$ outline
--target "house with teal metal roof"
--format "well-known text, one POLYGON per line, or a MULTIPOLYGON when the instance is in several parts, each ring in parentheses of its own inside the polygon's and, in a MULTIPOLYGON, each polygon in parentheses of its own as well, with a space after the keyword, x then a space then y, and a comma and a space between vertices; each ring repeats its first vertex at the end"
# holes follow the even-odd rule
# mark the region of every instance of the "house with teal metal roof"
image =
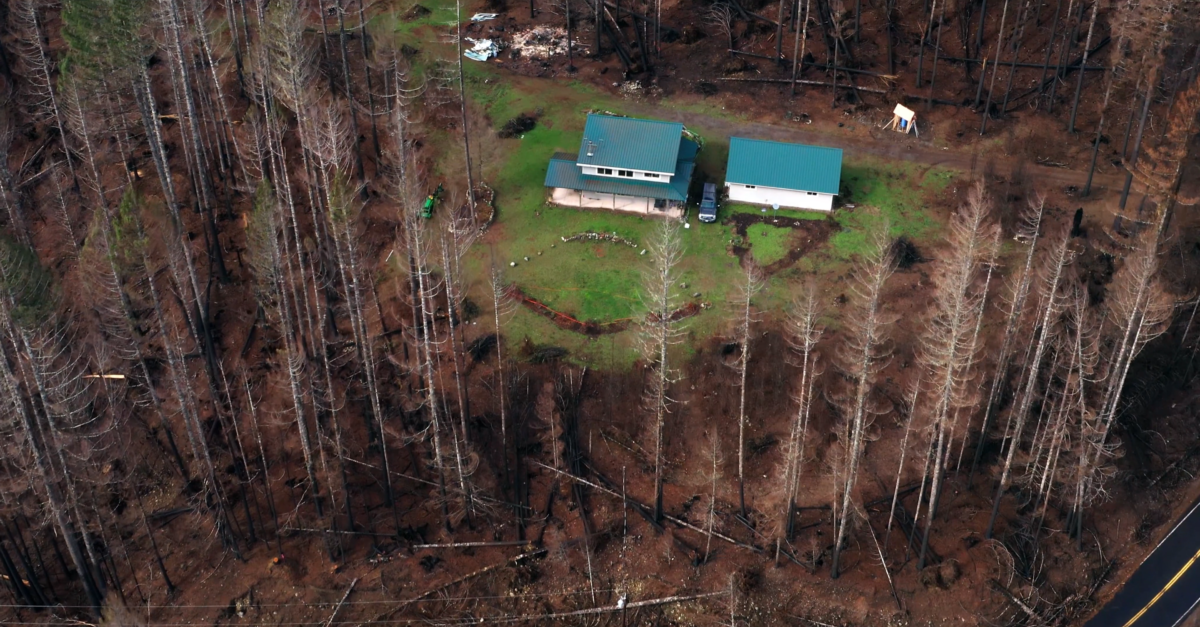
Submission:
POLYGON ((550 189, 550 202, 560 206, 606 209, 672 217, 682 217, 699 145, 684 136, 684 127, 677 123, 589 113, 578 153, 557 153, 550 159, 544 185, 550 189))
POLYGON ((834 197, 839 193, 842 158, 842 149, 733 137, 730 142, 726 176, 727 197, 730 201, 761 205, 824 211, 832 211, 834 197))

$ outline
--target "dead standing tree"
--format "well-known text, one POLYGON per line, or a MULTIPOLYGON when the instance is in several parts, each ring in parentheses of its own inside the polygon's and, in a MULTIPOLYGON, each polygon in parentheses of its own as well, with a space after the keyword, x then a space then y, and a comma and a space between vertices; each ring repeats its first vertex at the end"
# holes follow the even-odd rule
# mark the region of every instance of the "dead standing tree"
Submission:
POLYGON ((645 403, 653 421, 654 459, 654 521, 661 521, 663 514, 664 434, 665 422, 673 401, 669 395, 669 387, 674 382, 675 373, 670 364, 669 348, 680 340, 680 325, 675 313, 679 302, 679 281, 676 267, 682 256, 682 245, 677 221, 664 218, 659 224, 648 247, 650 262, 643 272, 643 289, 641 297, 646 313, 641 332, 641 346, 648 374, 645 403))
POLYGON ((705 469, 706 479, 710 489, 708 508, 705 515, 704 526, 706 530, 706 540, 702 563, 706 563, 710 560, 713 534, 716 529, 718 516, 716 509, 716 500, 718 485, 722 476, 721 469, 724 459, 721 449, 719 434, 714 430, 709 436, 707 443, 707 451, 710 463, 705 469))
POLYGON ((505 481, 512 481, 514 510, 518 532, 522 540, 524 532, 520 505, 516 504, 519 492, 519 468, 515 474, 510 467, 508 414, 509 390, 509 380, 505 370, 505 362, 502 327, 502 323, 515 309, 516 303, 508 297, 504 282, 503 274, 498 264, 493 263, 489 278, 489 286, 492 298, 496 357, 496 374, 494 386, 497 396, 496 400, 500 422, 502 467, 505 481))
POLYGON ((998 480, 991 514, 985 535, 989 540, 992 536, 1003 496, 1013 475, 1013 466, 1041 380, 1040 374, 1047 351, 1051 346, 1056 328, 1055 321, 1065 302, 1064 282, 1067 278, 1067 270, 1074 256, 1070 246, 1071 240, 1069 230, 1065 228, 1056 240, 1043 261, 1040 293, 1041 307, 1029 349, 1029 355, 1021 386, 1017 393, 1017 400, 1008 417, 1008 444, 998 480))
MULTIPOLYGON (((1009 4, 1009 0, 1004 0, 1000 25, 997 38, 995 60, 992 67, 992 71, 987 94, 987 98, 982 113, 979 135, 983 136, 986 131, 987 120, 990 115, 995 84, 1005 40, 1005 29, 1009 4)), ((979 41, 982 41, 983 16, 981 12, 980 24, 979 41)), ((986 71, 981 73, 980 82, 981 89, 986 71)))
POLYGON ((705 16, 705 21, 716 28, 726 36, 729 50, 735 50, 734 10, 728 3, 719 2, 713 4, 708 10, 705 16))
POLYGON ((142 331, 139 318, 135 312, 134 298, 144 301, 142 286, 150 277, 146 276, 143 252, 147 243, 141 233, 138 198, 130 186, 114 217, 106 208, 96 210, 93 228, 80 268, 88 274, 88 293, 94 298, 93 305, 106 332, 106 341, 127 361, 133 362, 134 380, 143 388, 166 439, 169 450, 183 478, 188 481, 193 477, 181 453, 165 405, 152 375, 144 345, 146 332, 142 331))
POLYGON ((800 376, 792 396, 795 410, 782 467, 780 487, 783 491, 783 512, 778 524, 775 561, 778 565, 783 544, 788 542, 793 532, 796 493, 797 493, 805 459, 805 447, 816 379, 820 373, 817 366, 818 357, 816 347, 824 331, 819 322, 821 311, 815 285, 810 283, 794 302, 788 316, 788 342, 794 359, 799 361, 800 376))
POLYGON ((26 217, 22 208, 20 197, 15 193, 12 174, 8 166, 13 137, 13 125, 14 121, 10 113, 6 111, 0 111, 0 163, 6 165, 0 167, 0 204, 5 215, 8 219, 8 231, 11 236, 22 243, 28 244, 31 239, 26 217))
MULTIPOLYGON (((330 105, 319 109, 319 126, 312 151, 319 166, 318 173, 325 196, 325 217, 328 222, 328 235, 334 250, 333 261, 342 290, 342 298, 354 341, 354 353, 359 365, 370 409, 370 418, 374 418, 384 473, 383 484, 386 505, 390 506, 395 527, 401 526, 392 483, 387 435, 383 428, 384 408, 381 398, 375 340, 371 322, 369 301, 372 294, 373 279, 360 250, 359 229, 363 207, 358 190, 343 173, 349 162, 349 143, 339 110, 330 105)), ((334 431, 344 493, 348 493, 341 440, 341 427, 337 419, 336 391, 328 356, 332 351, 326 338, 325 323, 317 327, 322 342, 322 369, 334 431)), ((346 509, 352 528, 354 519, 348 499, 346 509)))
POLYGON ((920 360, 928 374, 929 388, 925 397, 931 434, 932 473, 927 519, 917 563, 918 570, 924 567, 930 532, 935 519, 942 488, 942 478, 948 463, 955 433, 954 419, 958 411, 975 406, 971 367, 975 356, 975 334, 985 301, 986 287, 982 280, 983 268, 991 263, 996 251, 991 244, 995 239, 997 227, 990 216, 991 204, 984 192, 982 183, 977 183, 970 192, 966 203, 951 220, 947 239, 950 247, 944 262, 936 269, 931 317, 921 341, 920 360))
POLYGON ((189 324, 188 329, 196 340, 210 377, 217 371, 217 349, 212 332, 207 291, 203 289, 188 234, 163 132, 162 120, 152 91, 147 61, 152 54, 141 28, 150 21, 148 2, 138 2, 99 6, 89 2, 71 2, 63 6, 61 35, 71 48, 70 57, 72 64, 94 89, 102 93, 126 86, 132 89, 137 111, 145 131, 150 154, 170 216, 179 264, 171 267, 189 324))
POLYGON ((56 307, 52 277, 40 264, 32 250, 11 242, 5 242, 0 251, 0 339, 0 349, 4 354, 0 362, 0 394, 6 407, 6 414, 15 414, 20 423, 19 431, 32 456, 51 517, 65 541, 74 567, 84 586, 92 612, 98 615, 103 602, 103 580, 99 578, 97 565, 89 550, 87 557, 77 532, 82 521, 72 519, 72 511, 77 512, 77 503, 69 502, 60 480, 69 482, 66 466, 56 466, 55 461, 63 461, 61 455, 56 455, 49 414, 51 407, 45 403, 47 393, 41 378, 36 376, 37 368, 27 340, 29 334, 45 326, 53 326, 56 307))
POLYGON ((1133 361, 1145 345, 1165 331, 1175 305, 1164 289, 1159 273, 1157 233, 1151 230, 1125 260, 1123 266, 1114 276, 1112 287, 1115 293, 1109 298, 1108 316, 1114 326, 1110 353, 1103 366, 1106 370, 1101 404, 1096 413, 1095 428, 1085 434, 1085 446, 1076 470, 1071 506, 1072 532, 1080 542, 1082 526, 1083 510, 1103 492, 1101 468, 1105 460, 1113 455, 1114 445, 1108 441, 1112 426, 1119 414, 1120 402, 1133 361))
POLYGON ((836 528, 831 569, 831 578, 839 577, 842 547, 848 535, 852 517, 853 498, 868 426, 873 412, 869 402, 876 378, 888 355, 886 346, 888 320, 883 310, 883 295, 885 284, 896 266, 886 219, 871 236, 871 247, 857 262, 849 289, 853 295, 853 305, 844 322, 846 339, 839 351, 840 368, 850 388, 849 393, 842 401, 843 413, 840 434, 841 457, 835 470, 834 519, 836 528))
MULTIPOLYGON (((803 58, 805 54, 808 26, 811 17, 810 12, 811 4, 811 0, 805 0, 804 9, 799 27, 795 29, 796 33, 793 49, 793 62, 791 80, 791 96, 794 97, 796 93, 796 85, 800 70, 803 64, 803 58)), ((796 12, 800 13, 800 0, 797 0, 796 12)))
MULTIPOLYGON (((1145 157, 1136 168, 1135 177, 1146 186, 1147 192, 1158 200, 1147 222, 1152 224, 1159 237, 1163 237, 1165 229, 1177 204, 1196 205, 1197 199, 1179 197, 1191 142, 1200 123, 1200 76, 1193 76, 1190 85, 1177 94, 1164 125, 1163 133, 1156 145, 1147 148, 1145 157)), ((1200 67, 1200 46, 1195 55, 1195 60, 1200 67)))
MULTIPOLYGON (((438 475, 437 486, 445 531, 450 532, 452 524, 450 505, 468 494, 466 479, 462 474, 462 459, 456 446, 450 453, 443 442, 444 430, 453 433, 452 421, 443 416, 443 402, 439 391, 441 346, 436 329, 436 297, 440 283, 435 280, 429 262, 432 250, 424 219, 420 217, 418 210, 420 203, 410 186, 404 208, 404 232, 411 259, 412 282, 415 286, 414 305, 418 325, 415 329, 421 385, 421 400, 430 420, 426 430, 432 445, 431 458, 438 475), (456 482, 462 493, 454 495, 448 482, 446 460, 451 453, 455 455, 460 472, 456 482)), ((469 514, 469 508, 455 509, 455 514, 469 514)))
POLYGON ((456 460, 468 520, 476 502, 472 495, 475 488, 464 479, 471 474, 464 471, 464 460, 472 460, 477 458, 471 447, 469 431, 470 406, 464 369, 460 364, 463 351, 459 351, 460 321, 459 314, 465 295, 462 260, 476 232, 468 220, 452 220, 448 226, 449 233, 442 233, 440 250, 442 262, 443 278, 442 282, 447 306, 447 338, 459 415, 459 430, 454 440, 456 460))
MULTIPOLYGON (((1038 197, 1030 202, 1020 219, 1015 239, 1027 245, 1024 262, 1010 287, 1011 293, 1008 299, 1004 335, 993 366, 993 375, 985 405, 983 420, 968 479, 968 485, 972 485, 974 475, 981 461, 987 439, 1003 389, 1007 382, 1010 363, 1017 340, 1024 327, 1027 300, 1034 278, 1034 266, 1045 210, 1044 198, 1038 197)), ((960 460, 968 440, 964 439, 959 455, 960 460)))
POLYGON ((59 135, 68 168, 76 189, 79 187, 66 132, 65 118, 53 79, 55 65, 43 43, 48 39, 39 13, 43 7, 41 0, 18 0, 12 3, 10 15, 17 45, 12 48, 23 67, 27 86, 26 92, 32 106, 37 113, 51 118, 59 135))
POLYGON ((1118 34, 1116 38, 1117 42, 1112 53, 1112 64, 1107 73, 1104 96, 1099 109, 1099 119, 1097 123, 1088 173, 1087 181, 1081 193, 1085 197, 1090 195, 1092 184, 1105 123, 1109 115, 1109 107, 1114 86, 1125 77, 1127 68, 1126 55, 1130 11, 1128 1, 1122 9, 1116 9, 1120 21, 1117 27, 1118 34))
MULTIPOLYGON (((465 83, 462 20, 462 0, 455 0, 455 14, 456 34, 455 39, 457 50, 457 77, 459 92, 462 137, 465 161, 465 172, 467 187, 467 196, 470 209, 474 212, 476 204, 474 178, 473 180, 468 120, 468 109, 465 83)), ((569 0, 567 0, 568 6, 568 28, 569 26, 569 0)), ((568 39, 568 53, 570 44, 568 39)))
POLYGON ((284 346, 285 365, 289 394, 307 476, 317 516, 324 521, 326 517, 316 470, 316 461, 306 408, 309 404, 305 392, 309 388, 305 375, 306 368, 299 332, 296 326, 296 314, 289 287, 295 279, 290 269, 291 264, 284 261, 285 250, 280 245, 280 240, 285 239, 287 228, 280 224, 281 204, 267 183, 262 183, 257 194, 248 232, 252 264, 258 284, 257 295, 264 310, 280 324, 281 342, 284 346))
POLYGON ((444 223, 444 229, 441 239, 441 251, 447 307, 447 329, 460 418, 462 436, 465 444, 471 442, 467 423, 471 416, 471 407, 466 367, 462 362, 466 349, 465 329, 463 315, 467 297, 467 273, 463 262, 479 232, 475 224, 473 212, 469 213, 459 210, 448 215, 444 223))
MULTIPOLYGON (((319 431, 322 424, 331 425, 334 437, 332 443, 338 464, 343 501, 350 529, 355 528, 346 468, 346 461, 339 414, 345 403, 334 380, 330 355, 334 353, 330 336, 337 336, 331 293, 335 292, 339 278, 343 290, 342 297, 351 326, 356 355, 363 370, 371 369, 367 376, 368 397, 376 398, 378 394, 374 387, 373 357, 363 356, 364 346, 370 342, 363 318, 365 312, 362 275, 357 254, 356 217, 358 213, 355 190, 343 173, 349 162, 349 141, 339 109, 327 102, 307 118, 314 127, 301 134, 309 139, 307 149, 312 153, 317 181, 315 191, 324 191, 324 213, 328 223, 323 231, 320 219, 320 203, 313 207, 313 224, 317 239, 331 240, 334 251, 332 261, 327 254, 322 257, 324 267, 322 275, 314 268, 314 300, 317 304, 317 320, 313 327, 317 337, 311 339, 317 346, 317 371, 312 375, 314 406, 319 441, 329 439, 319 431), (326 276, 324 289, 318 289, 315 278, 326 276), (336 270, 328 267, 331 262, 336 270)), ((337 496, 322 446, 322 467, 326 473, 332 507, 337 510, 337 496)), ((392 500, 388 499, 393 505, 393 517, 398 529, 398 516, 392 500)))
POLYGON ((1086 67, 1092 40, 1095 29, 1100 2, 1096 0, 1093 5, 1083 51, 1082 59, 1080 65, 1080 69, 1078 73, 1077 82, 1068 127, 1068 133, 1075 133, 1075 126, 1084 79, 1086 72, 1082 68, 1086 67))
MULTIPOLYGON (((215 168, 211 158, 209 144, 202 136, 202 120, 195 94, 195 85, 188 56, 191 51, 185 48, 184 38, 186 26, 177 0, 159 0, 160 19, 168 44, 165 49, 169 60, 175 95, 182 99, 184 105, 180 112, 180 119, 185 131, 182 135, 182 145, 193 194, 204 217, 207 248, 212 271, 224 283, 230 281, 223 260, 223 250, 215 220, 215 205, 217 201, 211 174, 215 168)), ((215 359, 208 363, 211 380, 217 380, 215 359)))
POLYGON ((738 472, 739 504, 742 517, 747 517, 745 498, 745 436, 747 415, 746 410, 746 390, 753 326, 758 317, 753 306, 753 300, 765 286, 765 279, 754 261, 746 260, 743 281, 737 286, 734 303, 737 317, 737 333, 741 351, 735 365, 739 382, 738 429, 738 472))

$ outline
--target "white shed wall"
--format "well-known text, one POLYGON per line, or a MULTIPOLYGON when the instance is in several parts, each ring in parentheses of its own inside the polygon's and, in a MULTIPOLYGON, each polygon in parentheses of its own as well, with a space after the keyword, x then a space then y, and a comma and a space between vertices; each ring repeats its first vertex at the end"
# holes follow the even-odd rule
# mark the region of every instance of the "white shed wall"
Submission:
POLYGON ((834 196, 830 194, 818 193, 810 196, 808 192, 759 186, 749 187, 745 185, 736 183, 727 183, 728 197, 730 201, 770 206, 778 204, 780 207, 793 208, 830 212, 833 207, 834 196))

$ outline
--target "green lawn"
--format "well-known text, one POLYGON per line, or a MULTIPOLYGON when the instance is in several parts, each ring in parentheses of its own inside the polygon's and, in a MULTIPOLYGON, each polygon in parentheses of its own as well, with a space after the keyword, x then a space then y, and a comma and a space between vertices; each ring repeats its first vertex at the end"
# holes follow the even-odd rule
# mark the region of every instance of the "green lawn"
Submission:
POLYGON ((785 258, 790 250, 790 237, 793 229, 787 228, 782 228, 763 223, 758 223, 748 226, 747 231, 747 237, 752 256, 759 266, 767 266, 785 258))
POLYGON ((930 214, 926 206, 929 196, 941 193, 953 177, 952 171, 940 168, 931 168, 922 175, 916 166, 905 163, 887 163, 872 160, 844 164, 842 177, 844 186, 851 193, 842 201, 855 205, 854 209, 843 208, 834 212, 834 218, 842 228, 831 237, 829 244, 833 258, 848 260, 862 253, 868 245, 867 234, 883 220, 889 223, 889 234, 893 237, 906 236, 915 241, 928 240, 938 232, 941 226, 930 214))
MULTIPOLYGON (((504 269, 505 279, 551 307, 585 321, 636 320, 640 313, 641 273, 649 258, 640 254, 657 222, 634 215, 547 206, 543 182, 549 157, 556 151, 577 151, 587 110, 623 111, 623 100, 579 82, 511 76, 489 64, 470 62, 465 65, 468 91, 474 105, 488 117, 490 129, 475 125, 473 142, 479 145, 484 177, 496 190, 497 220, 468 258, 473 300, 488 303, 484 278, 493 261, 504 269), (498 139, 494 131, 519 113, 540 114, 537 126, 520 138, 498 139), (637 248, 606 242, 562 242, 562 238, 587 231, 610 232, 637 243, 637 248)), ((907 235, 920 243, 935 237, 941 228, 925 205, 931 194, 940 193, 952 179, 950 171, 934 169, 924 172, 907 164, 857 161, 844 164, 843 180, 855 209, 835 211, 832 217, 841 228, 823 248, 769 279, 768 292, 758 299, 768 317, 778 317, 794 290, 813 274, 819 278, 841 272, 865 246, 864 232, 875 218, 867 210, 868 205, 890 220, 892 235, 907 235)), ((682 358, 692 353, 706 338, 728 330, 727 300, 742 276, 738 260, 728 250, 734 235, 728 225, 699 223, 692 212, 690 227, 681 232, 685 252, 680 265, 681 299, 713 305, 686 321, 686 338, 677 348, 682 358)), ((546 319, 520 306, 505 325, 511 351, 525 344, 562 346, 570 351, 570 360, 598 367, 628 369, 637 358, 636 324, 624 332, 593 338, 560 329, 546 319)), ((791 230, 756 224, 747 232, 752 257, 765 266, 786 256, 791 230)), ((729 140, 700 128, 691 128, 707 141, 698 158, 699 171, 713 181, 722 180, 729 140)), ((454 159, 462 160, 456 138, 437 130, 426 139, 442 158, 434 170, 445 174, 456 170, 454 159)), ((781 210, 783 216, 806 219, 830 219, 829 215, 813 212, 781 210)), ((722 208, 722 218, 731 211, 761 212, 760 208, 734 204, 722 208)), ((437 12, 421 20, 433 33, 437 12)), ((401 26, 397 36, 411 34, 410 26, 401 26)))

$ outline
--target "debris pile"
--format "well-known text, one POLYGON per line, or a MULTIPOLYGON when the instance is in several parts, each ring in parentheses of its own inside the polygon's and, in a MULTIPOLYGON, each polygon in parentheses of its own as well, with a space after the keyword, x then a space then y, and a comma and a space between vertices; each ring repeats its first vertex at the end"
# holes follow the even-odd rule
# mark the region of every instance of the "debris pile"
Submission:
MULTIPOLYGON (((568 50, 567 43, 567 32, 565 28, 552 26, 537 26, 528 30, 520 32, 514 34, 510 46, 516 56, 543 59, 566 54, 568 50)), ((578 42, 572 42, 575 50, 580 48, 578 42)))
POLYGON ((638 248, 637 244, 634 242, 619 236, 615 233, 599 233, 592 231, 587 231, 568 237, 560 237, 563 242, 584 241, 606 241, 629 246, 633 248, 638 248))
POLYGON ((624 82, 619 85, 619 91, 623 97, 630 98, 639 98, 643 93, 643 89, 641 83, 637 81, 632 80, 624 82))
POLYGON ((479 233, 482 234, 492 225, 496 217, 495 196, 495 192, 490 186, 483 182, 479 182, 475 192, 476 200, 476 212, 475 221, 478 225, 479 233))
POLYGON ((517 116, 509 120, 498 132, 498 136, 502 138, 511 138, 520 136, 534 129, 537 123, 537 115, 531 115, 522 113, 517 116))
POLYGON ((473 60, 485 62, 499 54, 499 46, 493 39, 483 39, 477 40, 470 38, 464 38, 473 44, 472 49, 465 51, 464 56, 473 60))

